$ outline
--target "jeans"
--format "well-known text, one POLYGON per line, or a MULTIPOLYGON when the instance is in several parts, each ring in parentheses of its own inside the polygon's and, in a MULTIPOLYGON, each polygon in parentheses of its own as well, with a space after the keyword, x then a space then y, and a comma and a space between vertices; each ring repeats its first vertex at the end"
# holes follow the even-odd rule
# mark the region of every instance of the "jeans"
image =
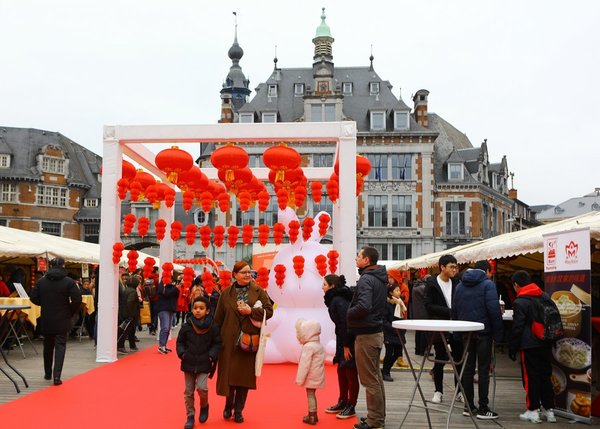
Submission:
POLYGON ((169 311, 162 311, 158 313, 158 318, 160 323, 159 342, 159 347, 165 347, 167 342, 172 324, 173 316, 173 312, 169 311))
POLYGON ((184 372, 185 385, 184 398, 187 416, 195 416, 194 401, 194 391, 197 390, 200 400, 200 408, 205 408, 208 404, 208 374, 204 373, 195 374, 195 373, 184 372))
POLYGON ((379 368, 379 361, 383 344, 383 332, 378 333, 357 335, 355 341, 355 360, 359 378, 361 385, 365 388, 367 409, 367 424, 372 427, 383 427, 385 423, 385 391, 381 372, 379 368))
POLYGON ((473 410, 474 406, 474 379, 476 364, 477 362, 478 384, 478 405, 480 409, 488 408, 489 400, 488 396, 489 392, 489 376, 492 357, 493 340, 491 336, 474 334, 469 345, 468 353, 468 357, 464 365, 464 369, 462 382, 466 398, 465 402, 470 405, 473 410))
POLYGON ((53 378, 61 378, 62 371, 66 350, 66 345, 68 334, 44 334, 43 347, 43 354, 45 375, 53 375, 53 378), (54 372, 53 369, 53 360, 54 362, 54 372))

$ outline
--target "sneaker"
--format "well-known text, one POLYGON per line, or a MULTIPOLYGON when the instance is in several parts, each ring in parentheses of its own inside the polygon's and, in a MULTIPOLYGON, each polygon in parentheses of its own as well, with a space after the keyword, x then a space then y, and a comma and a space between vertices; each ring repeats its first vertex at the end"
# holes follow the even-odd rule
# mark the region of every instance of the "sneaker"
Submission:
POLYGON ((553 411, 553 409, 549 409, 542 411, 540 414, 541 419, 544 420, 544 418, 547 422, 551 423, 555 423, 557 421, 553 411))
POLYGON ((382 374, 382 379, 385 381, 389 382, 393 382, 394 380, 391 376, 390 374, 382 374))
POLYGON ((165 347, 164 346, 160 346, 159 348, 158 346, 158 352, 162 354, 166 354, 168 353, 165 347))
POLYGON ((485 420, 491 420, 496 419, 498 418, 498 414, 486 407, 481 407, 477 412, 476 418, 478 419, 485 420))
POLYGON ((460 391, 456 396, 456 402, 464 403, 464 398, 462 393, 460 391))
POLYGON ((120 354, 128 354, 127 350, 123 347, 119 347, 121 348, 117 348, 117 353, 120 354))
POLYGON ((172 349, 168 348, 169 347, 164 346, 164 348, 166 351, 167 352, 172 352, 172 349))
POLYGON ((431 402, 436 403, 441 403, 442 401, 443 394, 441 392, 437 391, 434 394, 432 399, 431 402))
POLYGON ((538 410, 528 410, 524 413, 519 415, 520 420, 533 422, 534 423, 541 423, 540 415, 538 410))
POLYGON ((403 357, 399 357, 396 361, 396 365, 401 368, 407 368, 409 367, 408 363, 406 363, 403 359, 403 357))
POLYGON ((341 419, 347 419, 356 416, 355 407, 351 405, 347 405, 345 409, 341 412, 336 415, 336 418, 341 419))
POLYGON ((354 429, 384 429, 380 427, 378 428, 376 428, 371 426, 365 421, 367 420, 361 420, 361 421, 353 426, 354 429))
POLYGON ((478 412, 478 410, 476 407, 472 407, 471 410, 471 414, 469 412, 469 407, 467 406, 465 406, 462 413, 463 416, 468 417, 471 415, 476 416, 478 412))
POLYGON ((345 410, 346 406, 347 406, 347 402, 342 400, 339 400, 336 404, 329 407, 325 409, 325 413, 332 414, 337 414, 345 410))

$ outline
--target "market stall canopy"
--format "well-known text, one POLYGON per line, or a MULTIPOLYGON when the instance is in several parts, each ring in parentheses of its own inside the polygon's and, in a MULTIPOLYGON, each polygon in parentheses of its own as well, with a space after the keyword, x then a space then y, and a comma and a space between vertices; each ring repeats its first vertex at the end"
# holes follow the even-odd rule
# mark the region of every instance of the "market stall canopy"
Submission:
POLYGON ((439 256, 446 254, 451 254, 456 257, 457 261, 462 264, 469 263, 484 259, 499 259, 528 254, 543 253, 544 247, 543 235, 560 232, 589 228, 591 239, 600 240, 600 212, 595 211, 561 221, 511 233, 504 234, 484 240, 409 259, 396 263, 393 267, 397 269, 404 270, 433 267, 437 267, 439 256))
MULTIPOLYGON (((0 260, 7 259, 42 257, 50 259, 60 256, 67 262, 95 264, 99 264, 100 260, 100 245, 41 233, 0 226, 0 260)), ((139 251, 138 266, 142 268, 144 259, 150 255, 140 252, 139 251)), ((121 259, 121 265, 127 265, 127 253, 125 250, 121 259)), ((159 265, 159 258, 152 256, 159 265)), ((177 265, 175 268, 179 270, 184 267, 177 265)), ((111 248, 108 252, 112 252, 111 248)))

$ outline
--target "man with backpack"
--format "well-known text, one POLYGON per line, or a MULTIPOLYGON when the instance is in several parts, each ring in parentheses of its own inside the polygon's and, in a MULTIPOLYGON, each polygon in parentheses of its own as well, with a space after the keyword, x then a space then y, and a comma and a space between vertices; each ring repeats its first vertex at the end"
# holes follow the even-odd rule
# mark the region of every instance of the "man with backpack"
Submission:
MULTIPOLYGON (((527 410, 519 416, 521 420, 540 423, 542 417, 549 422, 557 422, 553 412, 554 402, 554 394, 551 379, 552 372, 551 363, 551 351, 554 339, 540 339, 541 334, 531 325, 544 324, 544 320, 539 320, 540 306, 548 306, 546 318, 552 318, 551 311, 552 302, 549 296, 540 289, 531 279, 527 271, 516 271, 511 278, 517 296, 513 304, 513 325, 509 342, 509 357, 516 362, 516 352, 521 350, 521 368, 523 384, 526 392, 526 402, 527 410), (540 412, 540 403, 544 409, 540 412)), ((546 324, 551 324, 547 319, 546 324)))

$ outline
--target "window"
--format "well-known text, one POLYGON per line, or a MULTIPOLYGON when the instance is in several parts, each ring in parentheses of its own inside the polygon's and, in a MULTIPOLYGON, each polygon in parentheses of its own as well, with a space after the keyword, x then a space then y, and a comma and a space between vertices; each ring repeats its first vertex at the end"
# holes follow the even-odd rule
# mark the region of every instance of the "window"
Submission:
POLYGON ((84 199, 84 207, 98 207, 98 199, 84 199))
POLYGON ((294 86, 294 94, 297 95, 304 95, 304 83, 295 83, 294 86))
POLYGON ((369 173, 368 179, 373 180, 379 180, 379 181, 388 179, 388 155, 384 154, 368 154, 366 155, 369 160, 371 164, 371 169, 369 173))
POLYGON ((387 195, 368 195, 368 227, 388 227, 388 199, 387 195))
POLYGON ((254 115, 251 113, 240 113, 239 116, 239 123, 253 123, 254 121, 254 115))
POLYGON ((253 246, 238 244, 235 248, 235 260, 238 261, 245 260, 249 262, 253 261, 252 260, 252 254, 253 246))
POLYGON ((8 226, 8 219, 0 219, 0 226, 6 226, 4 227, 8 226))
POLYGON ((405 130, 409 129, 409 113, 405 111, 401 112, 395 112, 394 115, 394 129, 397 130, 405 130))
MULTIPOLYGON (((314 216, 318 214, 319 212, 324 211, 328 213, 333 218, 333 202, 328 198, 327 194, 323 194, 319 203, 312 202, 313 206, 313 211, 312 215, 314 216)), ((319 219, 315 219, 316 224, 315 227, 319 227, 318 226, 319 219)), ((333 225, 333 222, 329 223, 333 225)), ((312 196, 311 199, 312 201, 312 196)))
POLYGON ((342 87, 342 91, 344 95, 352 95, 353 89, 353 83, 351 82, 343 82, 342 87))
POLYGON ((17 200, 16 195, 17 197, 17 190, 16 185, 11 184, 7 183, 1 183, 0 186, 0 202, 16 202, 17 200))
POLYGON ((371 112, 371 130, 385 130, 386 126, 385 116, 385 112, 381 111, 382 112, 371 112))
POLYGON ((196 210, 193 214, 194 224, 199 227, 208 225, 209 216, 210 215, 205 212, 204 211, 199 209, 200 210, 196 210))
POLYGON ((412 224, 412 196, 406 196, 392 195, 391 203, 392 205, 392 212, 391 216, 392 222, 392 227, 410 227, 412 224))
MULTIPOLYGON (((245 212, 241 211, 238 203, 236 211, 236 224, 240 229, 239 237, 241 237, 241 227, 246 224, 255 225, 255 207, 251 207, 245 212)), ((257 231, 253 232, 256 236, 257 231)))
POLYGON ((100 225, 98 224, 84 224, 84 241, 87 242, 99 244, 99 237, 100 225))
MULTIPOLYGON (((132 204, 131 211, 136 217, 139 220, 140 217, 144 217, 148 218, 150 222, 149 227, 148 234, 155 234, 155 222, 158 218, 158 210, 156 210, 151 206, 146 203, 139 204, 135 203, 137 204, 132 204)), ((134 228, 133 233, 134 235, 137 234, 137 228, 134 228)))
POLYGON ((265 166, 262 156, 262 154, 252 154, 250 155, 249 156, 249 160, 248 167, 251 168, 257 167, 262 168, 266 167, 265 166))
POLYGON ((277 114, 275 113, 263 113, 262 116, 262 122, 265 123, 273 123, 277 122, 277 114))
POLYGON ((313 154, 313 167, 332 167, 333 165, 333 154, 313 154))
POLYGON ((463 165, 460 163, 450 163, 448 166, 448 179, 451 180, 463 180, 463 165))
POLYGON ((0 154, 0 168, 9 168, 10 166, 10 161, 11 159, 9 154, 0 154))
POLYGON ((65 160, 63 159, 52 157, 47 156, 43 156, 42 161, 42 171, 50 173, 63 174, 65 173, 65 160))
POLYGON ((67 189, 58 187, 50 186, 38 186, 37 191, 36 200, 38 205, 48 206, 63 207, 67 207, 67 189))
POLYGON ((273 84, 269 84, 268 87, 268 97, 277 97, 277 85, 273 84))
POLYGON ((373 95, 379 94, 379 88, 380 90, 379 82, 371 82, 369 85, 370 94, 373 95))
POLYGON ((412 258, 412 248, 410 244, 392 244, 392 260, 396 261, 408 259, 412 258))
POLYGON ((335 104, 326 103, 328 104, 311 104, 311 122, 330 122, 335 121, 335 104))
POLYGON ((369 246, 374 248, 378 251, 379 255, 379 260, 388 260, 388 248, 387 244, 369 244, 369 246))
POLYGON ((277 223, 278 219, 278 206, 277 197, 273 195, 270 195, 270 199, 269 204, 267 208, 264 212, 258 214, 260 218, 260 223, 267 224, 265 225, 273 226, 273 224, 277 223))
POLYGON ((392 180, 412 180, 412 154, 391 154, 392 168, 392 180))
POLYGON ((61 236, 61 223, 53 222, 42 222, 42 233, 55 236, 61 236))
POLYGON ((465 235, 465 202, 446 202, 446 234, 451 236, 454 235, 465 235))

